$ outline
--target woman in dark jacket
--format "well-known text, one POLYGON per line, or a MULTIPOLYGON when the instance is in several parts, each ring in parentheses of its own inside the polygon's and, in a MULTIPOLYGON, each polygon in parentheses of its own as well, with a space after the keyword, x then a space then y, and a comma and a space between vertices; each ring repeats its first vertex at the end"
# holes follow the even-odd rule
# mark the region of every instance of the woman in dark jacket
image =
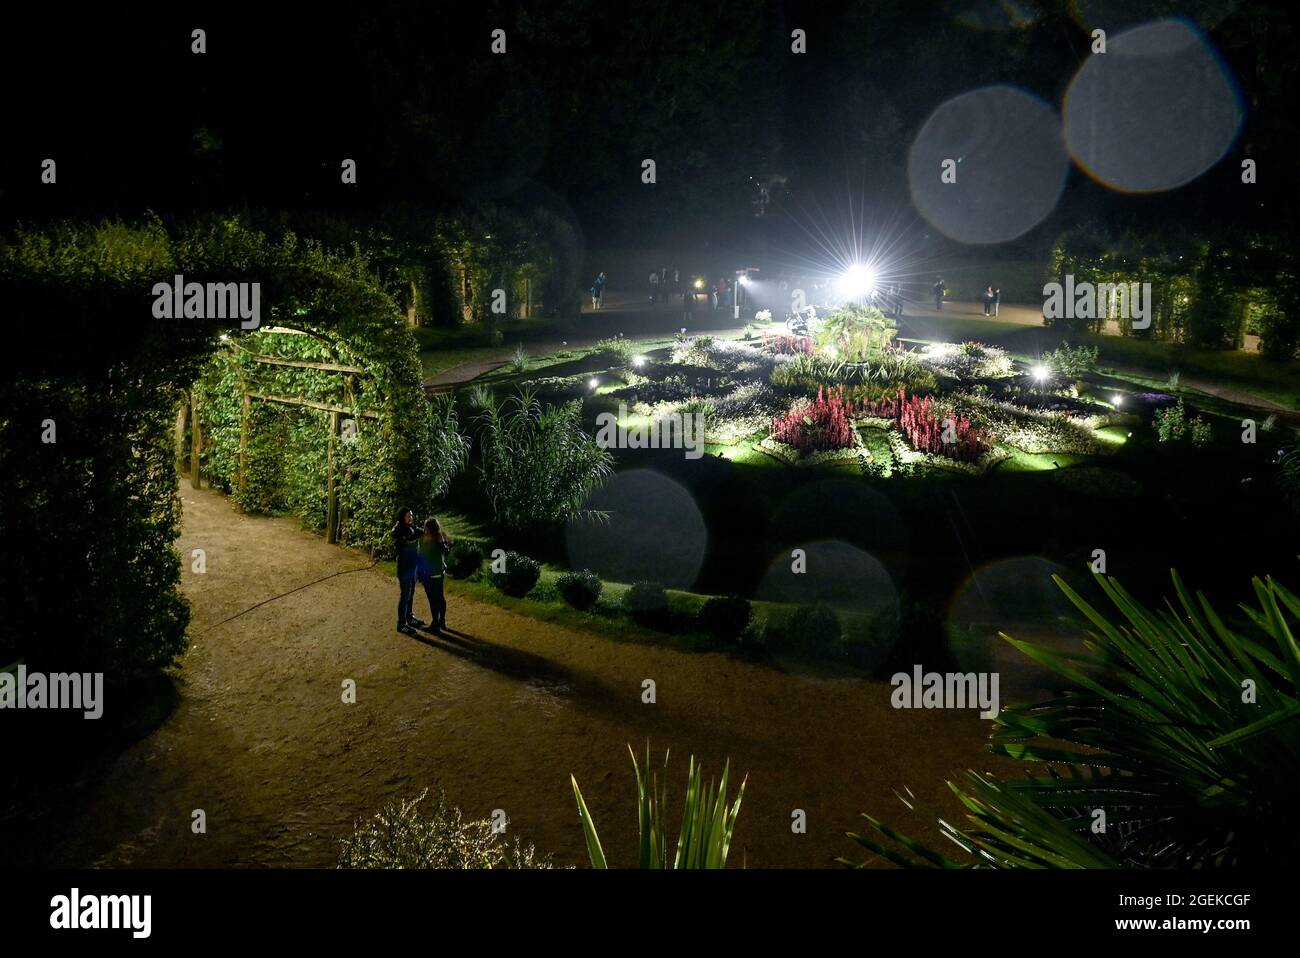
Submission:
POLYGON ((392 531, 393 544, 397 562, 397 575, 399 582, 398 620, 397 627, 399 632, 408 633, 414 628, 422 628, 424 623, 414 618, 412 609, 419 564, 418 543, 421 535, 414 523, 413 510, 404 507, 398 510, 396 523, 392 531))
POLYGON ((444 558, 450 549, 450 541, 436 518, 429 517, 424 524, 424 532, 418 543, 419 565, 419 579, 425 590, 431 610, 432 627, 437 633, 445 629, 446 603, 443 589, 445 566, 444 558))

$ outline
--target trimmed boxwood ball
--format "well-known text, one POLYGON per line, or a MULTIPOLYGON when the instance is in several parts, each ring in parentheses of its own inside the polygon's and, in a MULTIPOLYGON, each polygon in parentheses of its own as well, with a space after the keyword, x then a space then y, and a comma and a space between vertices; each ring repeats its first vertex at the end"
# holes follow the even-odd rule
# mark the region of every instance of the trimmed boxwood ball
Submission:
POLYGON ((555 584, 558 593, 565 602, 577 609, 582 610, 590 609, 597 601, 603 589, 603 584, 597 575, 589 570, 585 570, 567 572, 557 578, 555 584))
POLYGON ((623 593, 623 608, 635 617, 660 615, 668 611, 668 594, 658 582, 633 582, 632 587, 623 593))
POLYGON ((736 596, 721 596, 708 599, 698 613, 698 619, 701 627, 716 638, 725 641, 737 641, 749 625, 751 614, 751 606, 749 600, 736 596))
POLYGON ((795 642, 819 648, 830 648, 838 644, 842 636, 842 627, 838 614, 828 606, 822 605, 801 606, 792 613, 786 625, 789 639, 795 642))
POLYGON ((458 579, 464 579, 478 572, 486 555, 485 545, 476 540, 457 540, 452 543, 447 560, 447 570, 449 574, 458 579))
POLYGON ((541 570, 540 563, 529 557, 513 551, 507 551, 504 556, 504 571, 499 572, 490 566, 489 579, 493 585, 505 594, 516 597, 522 597, 528 594, 538 582, 541 570))

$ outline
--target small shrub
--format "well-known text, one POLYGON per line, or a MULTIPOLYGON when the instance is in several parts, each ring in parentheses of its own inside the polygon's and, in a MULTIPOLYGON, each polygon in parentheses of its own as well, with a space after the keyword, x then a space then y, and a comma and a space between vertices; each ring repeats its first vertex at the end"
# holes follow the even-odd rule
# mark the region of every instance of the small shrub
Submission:
POLYGON ((647 581, 639 581, 633 583, 624 595, 622 608, 638 621, 658 621, 665 617, 668 610, 668 598, 666 592, 661 584, 647 581))
POLYGON ((1187 434, 1188 426, 1184 402, 1180 399, 1172 406, 1157 410, 1153 416, 1159 442, 1168 442, 1180 440, 1187 434))
POLYGON ((801 606, 792 613, 785 626, 788 641, 823 650, 834 648, 839 644, 843 631, 838 614, 828 606, 822 605, 801 606))
POLYGON ((447 571, 455 578, 464 579, 478 572, 486 555, 485 545, 476 540, 456 539, 451 545, 447 560, 447 571))
POLYGON ((701 628, 719 640, 731 642, 737 641, 749 625, 752 613, 750 602, 746 599, 736 596, 721 596, 708 599, 698 613, 698 620, 701 628))
POLYGON ((1014 364, 1009 355, 1002 348, 973 341, 969 341, 958 345, 943 343, 926 346, 922 351, 922 359, 935 368, 960 380, 1005 378, 1014 374, 1014 364))
POLYGON ((592 348, 591 354, 612 366, 620 366, 625 367, 631 364, 635 351, 635 343, 631 341, 620 337, 604 339, 596 342, 592 348))
POLYGON ((1190 438, 1193 445, 1199 448, 1208 445, 1213 439, 1213 430, 1209 421, 1200 416, 1196 416, 1189 423, 1190 438))
POLYGON ((557 578, 555 584, 556 589, 562 599, 572 607, 585 611, 595 605, 602 592, 603 584, 598 576, 589 570, 585 570, 567 572, 557 578))
POLYGON ((543 603, 559 601, 561 597, 559 592, 555 585, 540 580, 524 597, 530 601, 543 603))
POLYGON ((539 581, 541 568, 537 561, 514 551, 507 551, 504 556, 504 571, 497 572, 493 567, 489 573, 489 579, 494 586, 504 593, 516 597, 522 597, 528 594, 539 581))
POLYGON ((1095 346, 1071 346, 1067 341, 1061 343, 1057 350, 1047 352, 1043 356, 1044 363, 1063 377, 1070 378, 1079 377, 1094 370, 1098 362, 1099 348, 1095 346))
POLYGON ((731 417, 750 416, 777 413, 784 405, 782 398, 772 386, 765 382, 752 382, 740 386, 714 401, 715 413, 720 416, 731 417))
POLYGON ((339 869, 431 869, 552 868, 549 858, 539 858, 531 845, 507 844, 490 819, 465 821, 461 810, 449 804, 441 793, 427 816, 421 815, 419 807, 427 795, 427 789, 413 800, 403 800, 390 803, 368 820, 356 823, 353 834, 342 841, 338 863, 339 869))
POLYGON ((714 402, 706 397, 692 396, 689 400, 682 404, 678 411, 683 415, 701 414, 706 420, 714 417, 717 411, 714 402))

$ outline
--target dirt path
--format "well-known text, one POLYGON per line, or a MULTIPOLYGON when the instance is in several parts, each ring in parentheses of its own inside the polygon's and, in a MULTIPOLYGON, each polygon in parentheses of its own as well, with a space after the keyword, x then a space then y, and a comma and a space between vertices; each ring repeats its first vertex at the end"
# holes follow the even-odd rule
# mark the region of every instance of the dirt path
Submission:
POLYGON ((626 743, 672 749, 669 819, 677 816, 687 755, 693 752, 715 773, 727 756, 749 779, 732 860, 758 866, 826 866, 834 856, 857 851, 842 835, 865 809, 920 833, 936 813, 954 819, 961 813, 942 782, 958 767, 991 765, 981 749, 988 727, 971 712, 893 710, 887 684, 797 677, 718 654, 691 654, 568 630, 453 595, 448 620, 463 636, 417 640, 394 631, 395 585, 363 555, 328 545, 288 521, 240 516, 218 493, 185 489, 181 553, 206 549, 207 573, 186 573, 185 590, 194 604, 193 644, 181 668, 183 703, 159 730, 124 753, 74 803, 79 812, 62 822, 64 837, 41 839, 43 864, 145 867, 330 866, 351 823, 391 798, 442 785, 451 800, 476 817, 504 808, 516 833, 566 864, 586 862, 568 777, 576 774, 614 862, 628 862, 635 845, 634 790, 626 743), (905 814, 890 789, 906 784, 916 793, 919 816, 905 814), (341 704, 341 683, 351 677, 357 684, 357 704, 341 704), (793 809, 807 811, 807 835, 791 833, 793 809), (656 680, 658 704, 641 703, 641 682, 656 680), (191 833, 192 810, 206 811, 208 834, 191 833), (332 575, 327 578, 226 621, 254 604, 332 575))

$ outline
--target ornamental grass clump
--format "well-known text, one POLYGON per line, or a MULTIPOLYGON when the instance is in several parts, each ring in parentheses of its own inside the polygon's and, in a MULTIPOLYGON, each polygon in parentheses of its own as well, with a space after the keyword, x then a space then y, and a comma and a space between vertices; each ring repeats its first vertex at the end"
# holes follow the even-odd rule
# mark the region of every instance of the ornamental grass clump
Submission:
MULTIPOLYGON (((725 764, 720 781, 704 780, 701 767, 692 755, 689 760, 687 786, 675 854, 670 858, 669 848, 671 840, 665 818, 668 803, 667 788, 650 766, 650 750, 647 742, 644 771, 630 748, 637 785, 639 834, 637 867, 643 869, 725 869, 746 783, 743 779, 732 803, 728 803, 729 761, 725 764)), ((609 869, 609 865, 595 824, 575 778, 570 778, 585 837, 590 861, 593 869, 609 869)), ((666 752, 664 764, 666 769, 668 757, 666 752)))

